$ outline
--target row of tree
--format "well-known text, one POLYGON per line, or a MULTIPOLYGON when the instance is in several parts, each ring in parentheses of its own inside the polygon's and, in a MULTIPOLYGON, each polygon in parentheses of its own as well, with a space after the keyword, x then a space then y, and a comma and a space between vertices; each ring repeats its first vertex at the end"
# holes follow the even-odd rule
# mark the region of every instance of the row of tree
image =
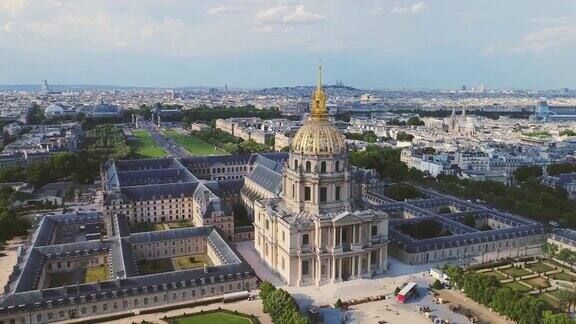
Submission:
POLYGON ((528 294, 523 294, 508 287, 503 287, 501 283, 493 276, 489 276, 473 272, 466 272, 462 268, 453 266, 447 266, 444 270, 449 277, 451 284, 457 288, 462 289, 468 297, 521 324, 533 324, 544 323, 548 324, 557 323, 575 323, 565 314, 553 314, 550 309, 550 306, 541 299, 528 294))
POLYGON ((191 131, 190 135, 203 140, 231 154, 257 153, 268 152, 273 150, 270 146, 263 144, 257 143, 253 140, 245 141, 230 134, 215 128, 212 128, 200 131, 191 131))
POLYGON ((576 252, 566 248, 559 249, 561 248, 557 244, 546 242, 544 242, 541 247, 544 254, 550 257, 559 259, 572 265, 576 263, 576 252))
POLYGON ((366 131, 362 133, 346 133, 345 136, 347 139, 363 141, 369 143, 373 143, 377 141, 377 137, 374 131, 366 131))
POLYGON ((208 123, 220 118, 225 119, 235 117, 258 117, 262 119, 268 119, 281 118, 282 116, 280 112, 276 109, 258 109, 252 105, 248 105, 237 107, 227 107, 221 106, 213 107, 209 107, 205 105, 203 105, 193 108, 184 110, 183 115, 182 122, 184 126, 188 126, 193 123, 199 122, 208 123))
POLYGON ((294 299, 289 293, 282 289, 278 289, 269 282, 264 281, 260 285, 260 291, 259 296, 261 297, 263 306, 263 311, 269 314, 274 323, 291 324, 310 324, 311 322, 307 316, 300 312, 297 304, 294 299))
POLYGON ((26 219, 22 217, 18 207, 14 207, 16 202, 22 199, 21 194, 16 192, 10 188, 0 188, 0 246, 7 240, 11 239, 12 237, 26 234, 27 231, 30 226, 30 222, 26 219))

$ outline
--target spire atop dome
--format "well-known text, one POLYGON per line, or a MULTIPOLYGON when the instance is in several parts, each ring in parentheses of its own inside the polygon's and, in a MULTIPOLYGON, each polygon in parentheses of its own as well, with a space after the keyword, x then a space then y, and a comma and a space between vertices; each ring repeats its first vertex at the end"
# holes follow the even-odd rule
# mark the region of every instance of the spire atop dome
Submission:
POLYGON ((320 90, 322 89, 322 66, 319 66, 318 69, 318 74, 317 89, 320 90))
POLYGON ((318 76, 317 87, 313 94, 312 101, 312 106, 310 116, 314 119, 318 120, 322 120, 326 119, 327 112, 326 105, 326 96, 322 86, 322 68, 320 65, 318 68, 318 76))

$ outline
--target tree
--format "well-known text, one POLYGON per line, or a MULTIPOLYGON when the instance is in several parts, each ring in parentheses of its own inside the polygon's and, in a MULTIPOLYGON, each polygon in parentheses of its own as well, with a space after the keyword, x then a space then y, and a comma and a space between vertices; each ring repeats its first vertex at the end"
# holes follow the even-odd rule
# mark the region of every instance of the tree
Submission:
POLYGON ((405 141, 410 142, 412 141, 414 137, 413 135, 403 131, 401 131, 397 133, 396 138, 397 141, 405 141))
POLYGON ((334 307, 336 308, 340 308, 342 307, 342 303, 341 299, 339 299, 335 302, 334 307))
POLYGON ((542 174, 542 168, 539 166, 533 165, 535 166, 523 166, 518 168, 513 172, 515 179, 519 182, 524 182, 530 178, 537 178, 541 176, 542 174))
POLYGON ((421 192, 416 188, 412 186, 403 184, 394 184, 387 188, 385 195, 395 200, 399 201, 403 201, 409 199, 413 199, 422 197, 421 192))
POLYGON ((373 143, 377 141, 377 138, 376 134, 372 131, 367 131, 363 133, 363 140, 368 143, 373 143))
POLYGON ((547 242, 543 242, 541 246, 542 252, 546 255, 550 257, 555 257, 556 253, 557 253, 559 248, 557 244, 547 242))
POLYGON ((38 104, 34 103, 33 103, 30 109, 30 111, 28 121, 29 124, 36 125, 42 124, 46 119, 45 114, 44 116, 44 111, 38 104))
POLYGON ((260 285, 259 287, 260 291, 259 295, 263 300, 267 299, 268 295, 275 290, 276 290, 276 287, 274 285, 267 281, 263 281, 260 285))
POLYGON ((441 224, 437 220, 431 219, 417 221, 410 223, 405 223, 399 224, 396 228, 401 232, 413 238, 421 240, 424 239, 437 237, 442 236, 442 228, 441 224))
POLYGON ((565 173, 571 173, 576 172, 576 165, 567 163, 555 163, 547 166, 547 171, 548 175, 553 176, 554 176, 565 173))
POLYGON ((464 216, 463 220, 463 224, 470 227, 475 228, 476 228, 476 220, 474 216, 469 214, 468 214, 464 216))
POLYGON ((514 315, 514 311, 513 306, 511 302, 518 298, 514 291, 508 288, 499 288, 496 292, 489 306, 495 311, 506 316, 511 317, 514 315))
POLYGON ((576 136, 576 132, 570 129, 564 129, 566 130, 561 130, 559 133, 560 136, 576 136))
POLYGON ((420 126, 426 124, 418 117, 410 117, 406 123, 407 125, 414 126, 420 126))
POLYGON ((396 287, 393 293, 395 297, 396 295, 397 297, 398 293, 402 290, 398 287, 396 287))
POLYGON ((555 314, 551 311, 546 310, 542 314, 542 323, 545 324, 572 324, 576 323, 576 321, 570 317, 567 313, 561 313, 555 314))
POLYGON ((443 286, 439 279, 436 279, 432 285, 432 288, 436 290, 444 289, 443 288, 443 286))

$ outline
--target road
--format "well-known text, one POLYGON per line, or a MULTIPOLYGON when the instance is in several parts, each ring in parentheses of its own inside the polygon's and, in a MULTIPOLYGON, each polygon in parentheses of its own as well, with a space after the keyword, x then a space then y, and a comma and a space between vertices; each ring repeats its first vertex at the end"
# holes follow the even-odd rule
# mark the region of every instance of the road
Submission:
POLYGON ((140 117, 138 117, 138 124, 139 128, 146 130, 150 134, 152 138, 158 145, 162 146, 171 157, 175 157, 179 158, 191 156, 191 154, 181 145, 177 143, 171 138, 165 135, 160 132, 160 128, 155 124, 140 117))

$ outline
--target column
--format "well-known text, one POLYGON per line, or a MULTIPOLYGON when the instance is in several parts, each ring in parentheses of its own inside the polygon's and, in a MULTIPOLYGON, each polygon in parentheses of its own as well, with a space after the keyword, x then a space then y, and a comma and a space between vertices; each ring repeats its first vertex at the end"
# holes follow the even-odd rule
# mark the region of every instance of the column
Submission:
POLYGON ((371 277, 371 254, 372 254, 370 250, 368 253, 368 257, 367 268, 369 276, 371 277))
POLYGON ((352 256, 351 258, 352 264, 351 275, 352 277, 356 277, 356 256, 352 256))
POLYGON ((356 233, 357 227, 356 225, 352 225, 352 244, 355 244, 356 242, 356 233))
POLYGON ((338 279, 342 279, 342 258, 339 258, 338 261, 339 264, 338 279))
POLYGON ((339 238, 340 242, 339 240, 341 247, 343 244, 343 240, 342 242, 343 236, 343 231, 344 227, 342 226, 340 227, 339 228, 339 238))
POLYGON ((302 277, 301 278, 302 270, 302 262, 301 258, 298 258, 298 263, 297 272, 298 270, 297 277, 297 286, 299 286, 301 285, 302 277))
POLYGON ((332 263, 331 268, 332 269, 331 272, 332 282, 335 282, 336 280, 336 260, 334 256, 331 260, 332 263))
POLYGON ((337 239, 336 241, 337 235, 337 227, 334 225, 332 228, 333 241, 333 245, 331 246, 336 247, 337 239))
POLYGON ((359 224, 358 239, 358 243, 361 244, 362 244, 362 224, 359 224))
POLYGON ((322 259, 318 258, 316 264, 317 264, 316 273, 316 279, 317 285, 318 287, 322 279, 321 268, 321 260, 322 259))

